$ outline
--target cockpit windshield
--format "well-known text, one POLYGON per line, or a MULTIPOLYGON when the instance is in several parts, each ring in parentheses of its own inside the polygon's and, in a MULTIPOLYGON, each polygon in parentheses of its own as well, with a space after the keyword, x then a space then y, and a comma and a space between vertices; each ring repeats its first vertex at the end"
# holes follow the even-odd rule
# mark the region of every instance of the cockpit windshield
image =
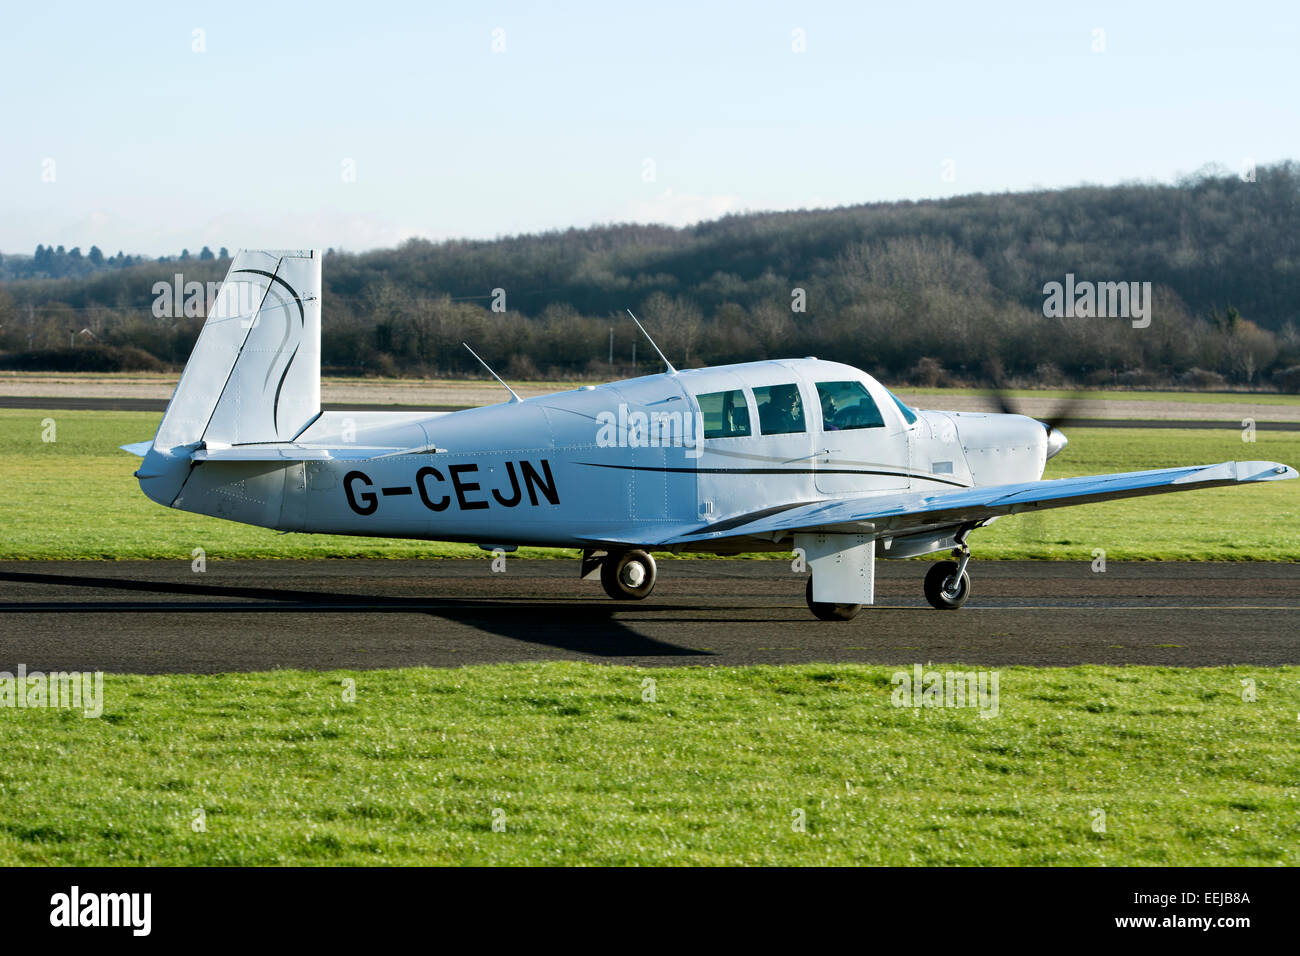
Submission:
POLYGON ((891 398, 905 419, 908 425, 914 424, 919 419, 915 411, 905 404, 891 391, 886 389, 891 398))

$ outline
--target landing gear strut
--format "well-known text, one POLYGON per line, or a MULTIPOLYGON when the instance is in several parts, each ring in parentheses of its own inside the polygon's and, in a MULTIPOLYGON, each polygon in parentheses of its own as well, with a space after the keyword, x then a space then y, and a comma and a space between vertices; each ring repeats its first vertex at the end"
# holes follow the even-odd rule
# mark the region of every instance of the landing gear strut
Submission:
POLYGON ((934 608, 942 610, 954 610, 960 608, 967 600, 970 594, 970 581, 966 569, 971 555, 969 547, 965 544, 965 533, 957 537, 958 546, 951 555, 959 560, 938 562, 932 566, 925 577, 924 590, 927 600, 934 608))
POLYGON ((814 616, 823 621, 845 621, 852 620, 862 610, 863 604, 841 604, 813 601, 813 593, 812 578, 810 574, 806 588, 806 601, 814 616))
POLYGON ((656 583, 656 564, 651 555, 638 549, 606 556, 601 563, 600 575, 602 584, 607 594, 615 600, 642 600, 650 595, 656 583))

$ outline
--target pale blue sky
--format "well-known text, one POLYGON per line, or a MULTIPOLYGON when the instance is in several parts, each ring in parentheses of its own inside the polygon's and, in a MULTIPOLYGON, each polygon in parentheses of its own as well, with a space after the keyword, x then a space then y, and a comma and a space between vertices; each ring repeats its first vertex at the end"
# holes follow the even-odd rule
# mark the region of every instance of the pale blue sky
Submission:
POLYGON ((792 208, 1139 179, 1169 181, 1204 164, 1300 158, 1300 9, 1295 2, 1221 3, 391 3, 29 3, 7 8, 0 37, 3 143, 0 153, 0 252, 31 252, 38 242, 156 254, 203 246, 330 246, 360 251, 411 237, 483 237, 613 221, 691 222, 733 211, 792 208), (806 53, 791 50, 795 29, 806 31, 806 53), (206 52, 192 52, 196 27, 205 31, 206 52), (505 52, 491 50, 496 28, 505 30, 505 52), (1105 30, 1105 52, 1092 52, 1097 28, 1105 30), (343 162, 355 163, 355 182, 343 182, 343 162), (643 177, 646 159, 654 160, 654 182, 643 177))

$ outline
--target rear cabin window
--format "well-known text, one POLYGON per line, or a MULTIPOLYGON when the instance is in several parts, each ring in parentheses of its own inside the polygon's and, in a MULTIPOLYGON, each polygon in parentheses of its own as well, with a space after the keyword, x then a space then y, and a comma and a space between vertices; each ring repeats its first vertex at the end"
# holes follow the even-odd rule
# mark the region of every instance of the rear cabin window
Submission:
POLYGON ((884 422, 878 407, 862 383, 854 381, 820 383, 816 385, 822 412, 824 430, 831 431, 883 427, 884 422))
POLYGON ((763 435, 802 433, 806 431, 806 419, 798 386, 794 384, 785 384, 753 389, 758 405, 759 424, 763 435))
POLYGON ((743 391, 738 389, 698 395, 697 397, 703 420, 705 439, 749 436, 751 433, 748 408, 743 391))

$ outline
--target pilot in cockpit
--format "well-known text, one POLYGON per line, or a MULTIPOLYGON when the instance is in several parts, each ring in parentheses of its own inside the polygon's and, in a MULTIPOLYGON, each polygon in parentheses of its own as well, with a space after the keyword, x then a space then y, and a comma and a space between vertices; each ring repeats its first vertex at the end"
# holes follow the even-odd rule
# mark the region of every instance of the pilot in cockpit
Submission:
POLYGON ((838 425, 835 422, 835 418, 838 411, 833 395, 828 391, 821 391, 821 402, 823 421, 823 429, 827 431, 835 431, 840 430, 838 425))

